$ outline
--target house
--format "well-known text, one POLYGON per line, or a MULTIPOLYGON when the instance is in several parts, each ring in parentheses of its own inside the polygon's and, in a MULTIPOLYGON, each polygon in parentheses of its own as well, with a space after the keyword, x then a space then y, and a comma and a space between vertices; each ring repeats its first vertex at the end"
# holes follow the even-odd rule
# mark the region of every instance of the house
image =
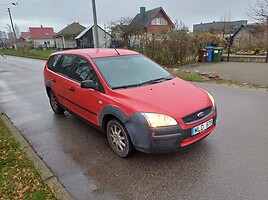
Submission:
POLYGON ((75 38, 77 36, 83 31, 87 28, 81 25, 77 22, 73 22, 72 24, 68 25, 60 31, 59 32, 55 34, 54 39, 55 37, 56 47, 58 49, 64 49, 77 48, 77 44, 75 38))
MULTIPOLYGON (((160 32, 165 29, 168 29, 173 27, 173 23, 162 7, 158 7, 154 9, 146 11, 146 7, 140 7, 140 13, 137 14, 133 19, 129 26, 133 29, 138 31, 145 32, 150 40, 154 40, 156 38, 156 34, 160 32)), ((131 42, 135 45, 139 45, 140 39, 135 38, 135 36, 131 38, 131 42)))
POLYGON ((139 28, 140 30, 144 30, 149 34, 155 34, 162 30, 166 28, 170 28, 174 25, 173 24, 171 20, 162 7, 160 7, 150 10, 146 11, 146 8, 144 7, 140 7, 140 13, 135 16, 130 24, 131 27, 139 28))
POLYGON ((255 35, 263 34, 264 30, 262 30, 262 27, 258 24, 244 24, 242 25, 241 26, 237 31, 232 35, 234 42, 240 38, 244 36, 255 35))
POLYGON ((221 21, 215 22, 215 21, 208 23, 202 23, 193 25, 193 32, 197 32, 201 33, 208 32, 219 32, 225 34, 232 34, 238 30, 242 25, 247 24, 247 20, 241 20, 237 21, 221 21))
POLYGON ((29 27, 30 38, 33 46, 35 48, 53 48, 55 47, 55 43, 53 38, 54 36, 54 31, 52 27, 46 27, 40 26, 42 27, 29 27))
POLYGON ((265 45, 267 40, 266 37, 266 32, 267 30, 266 25, 256 24, 245 24, 240 27, 230 38, 231 45, 233 45, 238 49, 242 51, 239 53, 243 53, 243 51, 251 51, 255 53, 260 53, 258 52, 263 51, 267 48, 266 47, 265 45))
POLYGON ((8 40, 13 41, 15 39, 14 36, 13 32, 8 32, 10 33, 7 33, 8 40))
POLYGON ((0 31, 0 48, 6 47, 7 41, 7 36, 6 32, 0 31))
MULTIPOLYGON (((75 39, 77 43, 77 47, 82 48, 93 48, 95 47, 94 42, 94 25, 87 28, 78 35, 75 39)), ((111 45, 111 35, 99 26, 98 27, 99 47, 102 48, 110 47, 111 45)))
POLYGON ((152 40, 156 39, 156 34, 162 31, 163 30, 172 28, 174 25, 173 23, 162 7, 158 7, 154 9, 148 10, 147 9, 147 12, 145 7, 140 7, 140 13, 137 14, 130 23, 129 25, 119 25, 116 27, 114 27, 114 30, 113 35, 116 36, 115 40, 124 40, 129 39, 130 46, 139 46, 142 39, 145 33, 147 39, 152 40))
POLYGON ((30 42, 31 40, 30 32, 21 32, 21 36, 20 36, 19 40, 27 42, 30 42))

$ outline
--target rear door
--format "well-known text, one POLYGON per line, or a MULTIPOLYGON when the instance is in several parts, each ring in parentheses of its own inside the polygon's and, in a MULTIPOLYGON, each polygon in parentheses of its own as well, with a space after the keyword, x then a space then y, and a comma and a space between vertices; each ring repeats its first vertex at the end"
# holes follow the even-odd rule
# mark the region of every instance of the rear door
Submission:
POLYGON ((65 107, 69 109, 71 106, 71 104, 69 100, 68 102, 69 90, 68 84, 69 86, 71 81, 70 79, 70 75, 73 63, 75 59, 75 56, 73 55, 68 55, 63 54, 60 59, 60 60, 57 65, 56 70, 57 73, 53 74, 51 81, 53 85, 52 88, 56 96, 59 103, 65 107))

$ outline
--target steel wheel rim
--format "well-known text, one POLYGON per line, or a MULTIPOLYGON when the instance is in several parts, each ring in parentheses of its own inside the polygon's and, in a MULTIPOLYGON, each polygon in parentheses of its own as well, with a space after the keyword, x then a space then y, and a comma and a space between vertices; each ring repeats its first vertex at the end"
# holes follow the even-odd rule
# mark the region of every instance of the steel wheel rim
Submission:
POLYGON ((52 108, 55 110, 57 110, 58 104, 55 96, 52 92, 50 98, 52 108))
POLYGON ((123 130, 122 129, 122 128, 116 125, 112 125, 114 126, 111 126, 110 131, 110 136, 112 145, 119 151, 122 152, 126 149, 126 137, 123 130))

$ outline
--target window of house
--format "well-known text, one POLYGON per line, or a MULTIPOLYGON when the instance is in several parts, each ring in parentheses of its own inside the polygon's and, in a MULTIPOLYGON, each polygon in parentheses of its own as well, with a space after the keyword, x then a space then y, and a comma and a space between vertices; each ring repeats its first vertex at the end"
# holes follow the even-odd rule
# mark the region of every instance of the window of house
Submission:
POLYGON ((151 21, 151 25, 168 25, 168 23, 166 19, 162 18, 155 18, 151 21))
POLYGON ((155 41, 156 37, 154 33, 152 35, 152 41, 155 41))
POLYGON ((63 55, 59 64, 57 68, 58 73, 63 74, 61 75, 69 76, 70 78, 71 66, 71 65, 75 57, 76 56, 70 55, 63 55))
POLYGON ((51 56, 48 62, 48 68, 53 71, 56 71, 57 64, 59 61, 61 57, 61 55, 54 55, 56 56, 51 56))

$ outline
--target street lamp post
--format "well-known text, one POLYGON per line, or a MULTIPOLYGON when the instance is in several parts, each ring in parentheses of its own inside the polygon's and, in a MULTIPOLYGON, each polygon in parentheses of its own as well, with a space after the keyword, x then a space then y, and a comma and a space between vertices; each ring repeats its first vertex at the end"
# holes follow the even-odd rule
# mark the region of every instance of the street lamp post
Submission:
POLYGON ((268 16, 266 16, 266 58, 265 62, 268 63, 268 16))
POLYGON ((98 31, 97 18, 96 11, 96 7, 95 0, 92 0, 93 17, 94 23, 94 37, 95 35, 94 40, 94 44, 96 45, 93 45, 97 48, 99 48, 99 42, 98 31))

